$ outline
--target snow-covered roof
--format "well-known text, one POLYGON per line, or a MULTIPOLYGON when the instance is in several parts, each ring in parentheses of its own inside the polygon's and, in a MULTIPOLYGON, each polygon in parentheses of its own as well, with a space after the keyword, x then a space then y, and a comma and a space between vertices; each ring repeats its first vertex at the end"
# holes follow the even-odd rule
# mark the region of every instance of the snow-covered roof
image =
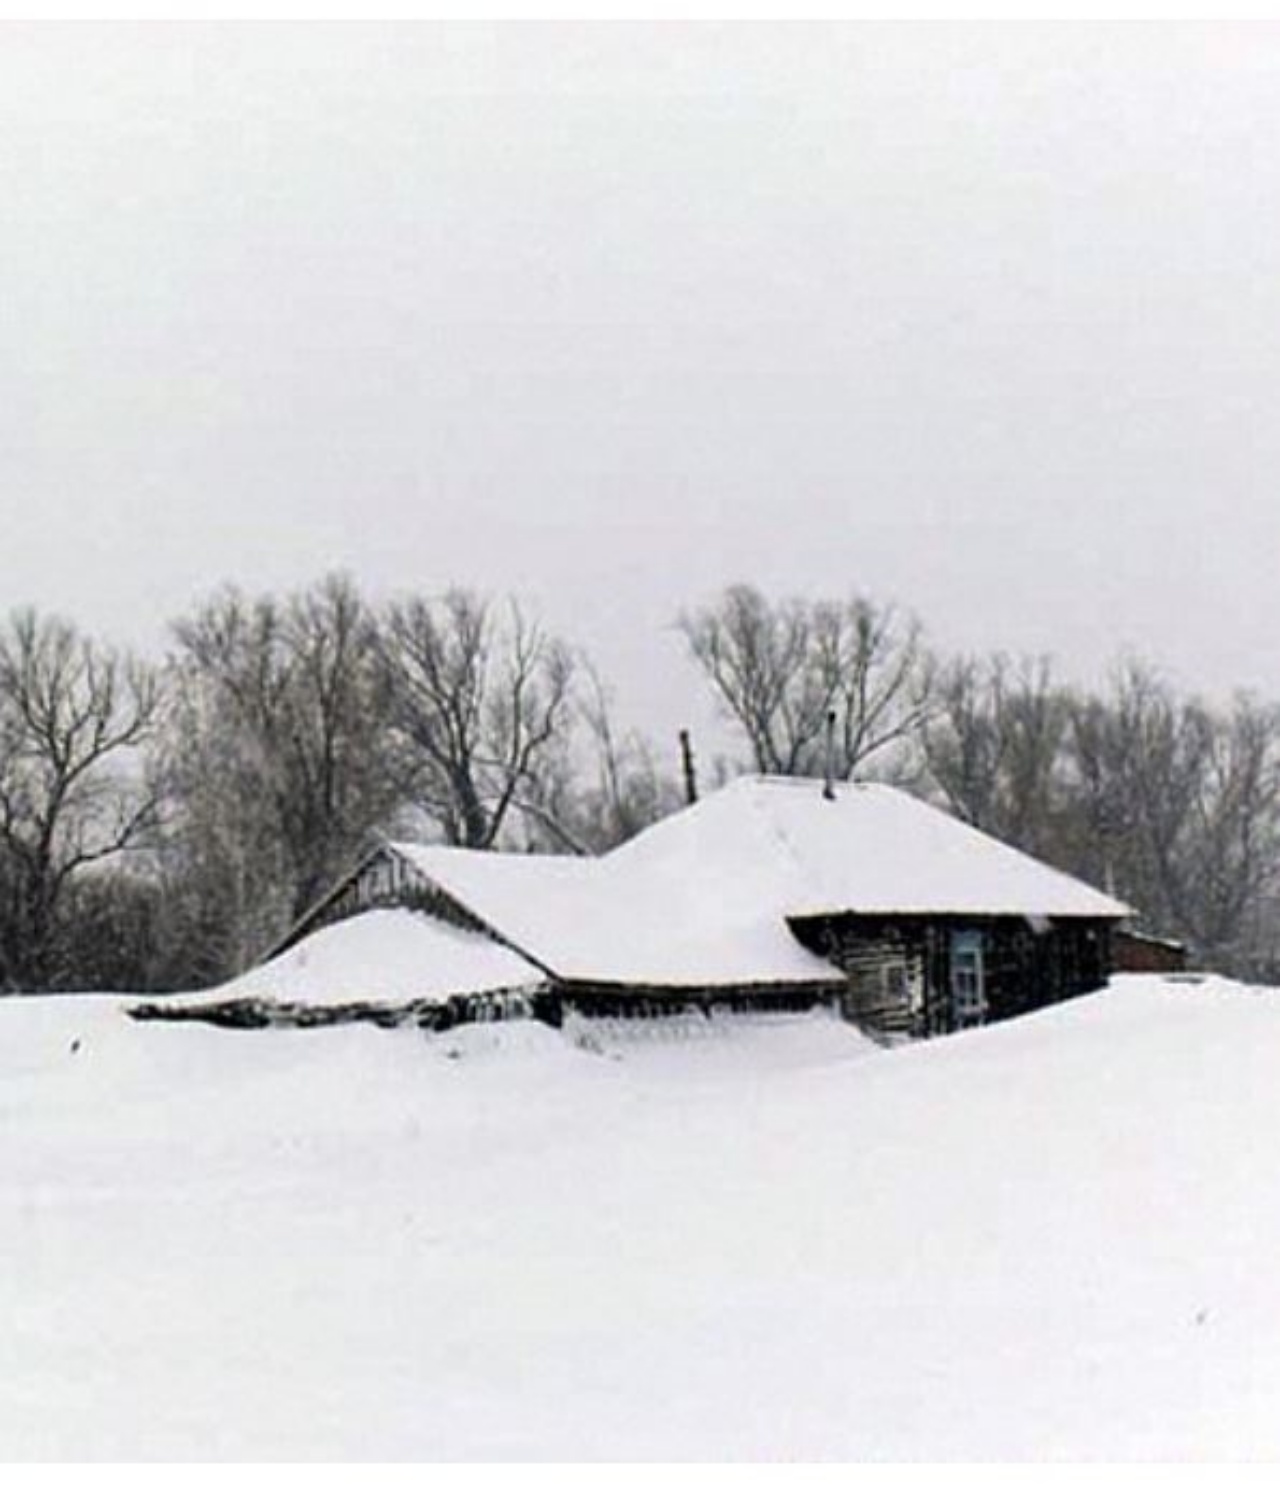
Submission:
POLYGON ((1132 913, 1127 906, 901 790, 879 784, 837 784, 828 800, 819 781, 777 777, 745 777, 649 829, 609 855, 614 860, 644 861, 702 879, 746 886, 766 895, 790 918, 837 913, 1122 918, 1132 913))
POLYGON ((799 945, 772 903, 758 895, 743 896, 738 887, 726 883, 719 894, 692 896, 660 866, 642 865, 636 872, 610 854, 597 859, 497 853, 393 843, 392 848, 509 943, 565 980, 675 987, 841 981, 843 974, 799 945))
POLYGON ((510 943, 541 961, 540 948, 551 949, 562 944, 577 922, 591 915, 602 884, 602 867, 606 859, 563 855, 510 853, 396 842, 389 847, 510 943))
POLYGON ((466 931, 407 909, 374 909, 317 930, 277 956, 220 987, 167 1000, 166 1004, 199 1004, 245 998, 260 998, 279 1003, 328 1006, 359 1002, 415 1002, 490 991, 533 987, 546 981, 542 972, 514 951, 477 932, 466 931))
POLYGON ((405 844, 391 847, 518 950, 564 979, 659 986, 690 986, 840 981, 843 975, 798 944, 787 920, 831 913, 1123 918, 1128 907, 900 791, 882 785, 839 785, 829 801, 818 781, 748 776, 670 817, 599 859, 489 853, 405 844))

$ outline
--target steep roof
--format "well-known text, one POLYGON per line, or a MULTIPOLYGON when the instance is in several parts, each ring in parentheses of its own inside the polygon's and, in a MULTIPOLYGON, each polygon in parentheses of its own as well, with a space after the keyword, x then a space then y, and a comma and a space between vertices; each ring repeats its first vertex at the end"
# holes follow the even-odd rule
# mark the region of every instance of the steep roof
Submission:
POLYGON ((518 950, 566 980, 677 986, 839 981, 842 974, 800 946, 788 929, 787 920, 834 913, 1124 918, 1128 907, 900 791, 881 785, 839 785, 828 801, 818 781, 748 776, 674 815, 597 860, 508 854, 396 844, 394 850, 518 950))
POLYGON ((778 777, 745 777, 624 844, 609 858, 665 864, 707 880, 752 885, 791 917, 845 912, 867 914, 1007 915, 1120 919, 1131 913, 1126 905, 898 789, 878 784, 838 784, 828 800, 819 781, 778 777))

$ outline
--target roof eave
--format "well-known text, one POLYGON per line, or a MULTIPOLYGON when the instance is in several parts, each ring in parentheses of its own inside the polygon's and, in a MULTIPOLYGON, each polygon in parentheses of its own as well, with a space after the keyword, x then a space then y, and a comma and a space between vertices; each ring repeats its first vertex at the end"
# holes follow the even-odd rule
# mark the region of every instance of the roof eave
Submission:
POLYGON ((822 908, 808 908, 786 911, 785 918, 788 923, 818 919, 887 917, 892 918, 958 919, 971 918, 1012 919, 1040 918, 1057 921, 1068 920, 1105 920, 1122 921, 1133 915, 1134 911, 1118 904, 1110 909, 1069 910, 1055 909, 1012 908, 1007 905, 975 906, 852 906, 846 904, 822 908))

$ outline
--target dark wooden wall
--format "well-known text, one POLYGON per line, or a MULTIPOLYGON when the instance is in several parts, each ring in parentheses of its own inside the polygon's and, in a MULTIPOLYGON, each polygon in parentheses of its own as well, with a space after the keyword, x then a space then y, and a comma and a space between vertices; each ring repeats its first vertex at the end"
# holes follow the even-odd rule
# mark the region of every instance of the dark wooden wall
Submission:
POLYGON ((539 1015, 549 1022, 558 1023, 567 1010, 588 1017, 629 1018, 664 1017, 687 1012, 801 1012, 832 1004, 840 994, 840 983, 728 985, 709 987, 683 987, 610 984, 579 981, 554 984, 542 998, 539 1015))
POLYGON ((848 1017, 886 1038, 914 1038, 949 1032, 957 1026, 951 993, 951 939, 953 931, 978 931, 982 937, 987 1022, 1007 1018, 1101 988, 1110 972, 1110 930, 1108 921, 1057 919, 1035 927, 1023 917, 934 918, 918 916, 874 917, 844 915, 798 919, 790 924, 803 945, 847 971, 850 985, 843 1001, 848 1017))
POLYGON ((1186 969, 1188 960, 1186 947, 1181 943, 1122 930, 1113 936, 1113 954, 1114 970, 1122 972, 1149 972, 1160 973, 1179 972, 1186 969))

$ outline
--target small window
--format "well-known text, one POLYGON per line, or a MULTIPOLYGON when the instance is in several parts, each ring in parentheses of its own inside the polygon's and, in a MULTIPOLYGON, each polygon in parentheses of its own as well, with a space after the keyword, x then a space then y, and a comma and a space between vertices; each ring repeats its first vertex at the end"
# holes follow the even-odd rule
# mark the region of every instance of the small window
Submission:
POLYGON ((950 965, 950 985, 953 1020, 958 1028, 983 1022, 987 1010, 981 933, 975 932, 956 932, 952 935, 950 965))
POLYGON ((905 1002, 908 994, 908 977, 905 963, 892 962, 881 966, 881 984, 882 992, 886 1000, 897 1002, 905 1002))

